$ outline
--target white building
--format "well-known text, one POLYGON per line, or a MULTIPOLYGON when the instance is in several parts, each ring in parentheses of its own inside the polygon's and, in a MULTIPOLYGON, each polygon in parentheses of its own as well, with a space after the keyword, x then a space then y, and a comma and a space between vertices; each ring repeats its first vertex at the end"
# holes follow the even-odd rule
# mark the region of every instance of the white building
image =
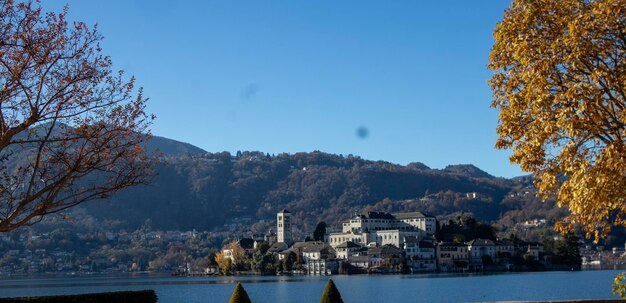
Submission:
POLYGON ((345 242, 350 241, 360 245, 375 246, 383 246, 389 244, 400 248, 405 237, 414 237, 420 240, 428 235, 433 235, 436 230, 436 221, 435 217, 425 215, 421 212, 403 213, 392 214, 379 212, 370 212, 365 215, 356 214, 350 219, 343 222, 341 232, 331 233, 329 236, 329 243, 333 248, 345 242))
POLYGON ((312 275, 326 275, 337 274, 339 266, 337 259, 320 259, 318 260, 311 260, 305 263, 304 267, 306 270, 307 274, 312 275))
POLYGON ((488 265, 484 262, 495 262, 496 258, 496 246, 493 240, 485 239, 475 239, 466 243, 468 248, 470 264, 479 265, 488 265), (488 261, 486 260, 491 259, 488 261))
POLYGON ((338 259, 347 259, 352 256, 357 256, 361 255, 361 251, 363 250, 363 247, 351 241, 347 241, 340 244, 335 247, 336 255, 338 259))
POLYGON ((318 260, 333 259, 335 258, 335 251, 327 244, 323 242, 317 241, 313 241, 309 242, 297 242, 304 244, 299 245, 298 250, 302 255, 302 259, 306 264, 310 261, 318 260))

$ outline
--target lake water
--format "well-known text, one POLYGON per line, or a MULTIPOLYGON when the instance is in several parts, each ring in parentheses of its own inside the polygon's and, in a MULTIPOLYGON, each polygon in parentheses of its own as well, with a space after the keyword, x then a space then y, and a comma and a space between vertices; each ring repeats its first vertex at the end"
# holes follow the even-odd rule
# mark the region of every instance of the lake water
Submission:
MULTIPOLYGON (((553 300, 607 298, 616 298, 611 292, 611 286, 614 276, 621 271, 609 270, 597 271, 519 273, 460 275, 431 274, 427 275, 382 275, 332 276, 345 302, 392 302, 396 303, 413 302, 472 302, 510 300, 553 300)), ((254 303, 301 302, 318 302, 328 277, 309 276, 299 277, 221 277, 199 278, 152 276, 132 276, 116 277, 91 276, 87 277, 43 278, 0 278, 0 297, 70 294, 127 290, 155 289, 161 303, 195 303, 228 302, 236 282, 241 281, 254 303)))

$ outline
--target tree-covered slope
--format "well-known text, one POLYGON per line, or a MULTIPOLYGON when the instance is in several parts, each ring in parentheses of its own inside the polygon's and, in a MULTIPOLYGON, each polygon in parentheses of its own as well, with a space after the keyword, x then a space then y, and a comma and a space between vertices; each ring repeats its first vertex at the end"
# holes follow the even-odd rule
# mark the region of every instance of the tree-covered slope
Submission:
MULTIPOLYGON (((294 214, 294 222, 299 222, 298 227, 305 231, 313 230, 317 222, 323 220, 332 226, 356 211, 378 210, 389 211, 423 211, 436 215, 445 215, 461 211, 473 213, 479 220, 491 222, 502 221, 512 225, 521 220, 545 217, 554 204, 543 204, 534 198, 532 185, 524 178, 509 179, 495 178, 470 165, 451 166, 443 170, 431 169, 420 163, 403 166, 381 161, 369 161, 353 156, 334 155, 316 151, 309 153, 271 155, 258 152, 238 152, 235 156, 228 153, 182 153, 166 154, 165 161, 156 167, 157 175, 152 184, 127 190, 104 202, 91 203, 85 206, 90 214, 101 219, 121 220, 125 228, 136 228, 150 218, 155 229, 214 229, 233 222, 255 222, 259 220, 273 220, 277 211, 286 207, 294 214)), ((174 145, 172 150, 180 150, 174 145)))

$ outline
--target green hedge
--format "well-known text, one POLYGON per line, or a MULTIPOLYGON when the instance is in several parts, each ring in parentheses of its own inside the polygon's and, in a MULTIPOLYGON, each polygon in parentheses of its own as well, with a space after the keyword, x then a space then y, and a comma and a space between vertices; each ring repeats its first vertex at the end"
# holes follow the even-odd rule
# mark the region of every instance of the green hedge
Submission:
POLYGON ((82 303, 156 303, 158 298, 154 290, 144 290, 140 291, 122 291, 118 292, 96 293, 72 295, 51 296, 31 297, 7 298, 0 298, 0 303, 82 303))

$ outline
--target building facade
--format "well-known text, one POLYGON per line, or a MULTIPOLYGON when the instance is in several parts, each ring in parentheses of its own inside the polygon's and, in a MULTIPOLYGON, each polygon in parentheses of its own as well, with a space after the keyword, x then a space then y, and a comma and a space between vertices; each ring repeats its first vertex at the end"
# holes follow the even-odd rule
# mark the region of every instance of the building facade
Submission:
POLYGON ((462 243, 444 242, 440 242, 436 247, 436 256, 438 268, 439 271, 447 272, 454 271, 463 271, 468 269, 469 261, 469 256, 468 249, 467 245, 462 243))
POLYGON ((432 242, 426 241, 420 241, 414 238, 407 238, 404 242, 404 251, 406 256, 407 264, 413 271, 424 272, 431 272, 437 270, 437 263, 435 247, 432 242))
POLYGON ((434 235, 436 228, 436 221, 435 217, 426 215, 420 212, 390 214, 379 212, 369 212, 365 215, 357 214, 342 223, 342 231, 329 234, 329 243, 333 248, 345 242, 350 241, 363 246, 376 246, 393 245, 397 247, 401 247, 406 237, 412 237, 422 240, 425 236, 434 235))
POLYGON ((287 243, 289 244, 293 243, 292 233, 291 218, 291 213, 285 209, 277 213, 277 242, 287 243))
POLYGON ((468 247, 469 256, 470 258, 470 267, 477 269, 484 269, 484 267, 495 263, 496 259, 496 246, 494 241, 487 239, 475 239, 466 243, 468 247))

